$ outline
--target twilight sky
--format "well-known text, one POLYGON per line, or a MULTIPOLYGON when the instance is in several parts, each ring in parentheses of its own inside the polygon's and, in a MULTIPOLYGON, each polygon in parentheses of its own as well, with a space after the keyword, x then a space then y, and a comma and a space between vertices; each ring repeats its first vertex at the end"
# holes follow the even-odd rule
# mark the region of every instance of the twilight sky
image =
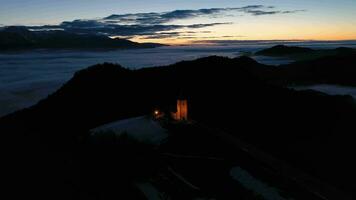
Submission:
POLYGON ((330 40, 351 40, 356 39, 356 0, 263 0, 179 0, 60 0, 0 0, 0 25, 4 26, 11 25, 25 25, 34 30, 57 29, 80 33, 97 33, 128 38, 136 41, 172 43, 188 43, 206 40, 330 40))

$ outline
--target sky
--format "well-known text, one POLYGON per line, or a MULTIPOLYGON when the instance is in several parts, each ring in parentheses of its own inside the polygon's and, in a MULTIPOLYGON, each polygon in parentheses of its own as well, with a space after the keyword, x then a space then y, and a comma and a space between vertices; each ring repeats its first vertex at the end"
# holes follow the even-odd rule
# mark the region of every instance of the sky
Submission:
POLYGON ((59 0, 0 0, 0 26, 19 25, 27 26, 34 31, 57 29, 80 33, 88 33, 103 34, 113 37, 119 37, 141 42, 158 42, 171 44, 190 43, 198 43, 204 41, 227 40, 356 40, 356 0, 267 0, 169 0, 59 0))

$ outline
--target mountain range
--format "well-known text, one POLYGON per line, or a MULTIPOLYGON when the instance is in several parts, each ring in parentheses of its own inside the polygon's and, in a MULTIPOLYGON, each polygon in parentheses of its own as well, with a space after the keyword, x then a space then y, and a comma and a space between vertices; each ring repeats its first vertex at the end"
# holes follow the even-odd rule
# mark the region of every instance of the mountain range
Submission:
POLYGON ((109 49, 132 48, 151 48, 158 47, 164 45, 153 43, 141 43, 133 42, 127 39, 113 38, 104 35, 92 34, 78 34, 60 30, 36 31, 31 31, 25 27, 11 26, 0 29, 0 47, 1 51, 12 50, 35 49, 109 49))
POLYGON ((334 49, 314 49, 305 47, 291 46, 281 45, 277 45, 270 48, 264 49, 259 51, 255 53, 255 55, 262 56, 280 57, 284 57, 297 61, 311 60, 324 57, 327 56, 334 56, 351 55, 356 53, 356 50, 352 48, 343 47, 339 47, 334 49))

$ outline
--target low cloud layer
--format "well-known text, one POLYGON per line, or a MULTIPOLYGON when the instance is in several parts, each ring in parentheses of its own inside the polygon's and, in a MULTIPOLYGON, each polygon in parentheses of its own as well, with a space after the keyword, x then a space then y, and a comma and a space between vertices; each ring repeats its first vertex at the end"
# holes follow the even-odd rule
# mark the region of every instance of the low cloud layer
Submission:
POLYGON ((173 23, 177 20, 191 19, 199 17, 220 18, 237 14, 240 15, 248 15, 257 16, 281 14, 291 14, 299 12, 303 12, 306 10, 277 10, 274 6, 254 5, 249 5, 249 6, 230 8, 215 8, 192 10, 176 10, 168 12, 133 13, 129 14, 111 15, 102 19, 88 20, 81 20, 67 21, 55 26, 41 26, 29 27, 33 30, 45 30, 58 29, 80 34, 100 34, 110 36, 119 36, 129 38, 137 36, 141 36, 147 39, 155 39, 185 37, 194 37, 193 33, 200 32, 195 29, 197 29, 214 26, 232 24, 231 22, 215 23, 216 22, 199 24, 179 25, 173 23), (187 35, 177 31, 181 29, 188 29, 191 33, 191 35, 187 35))

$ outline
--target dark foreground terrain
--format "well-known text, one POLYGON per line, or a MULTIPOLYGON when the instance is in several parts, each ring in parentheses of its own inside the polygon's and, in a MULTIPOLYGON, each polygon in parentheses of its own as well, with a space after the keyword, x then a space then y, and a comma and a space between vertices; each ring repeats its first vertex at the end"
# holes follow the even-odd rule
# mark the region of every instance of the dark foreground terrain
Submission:
MULTIPOLYGON (((131 70, 107 63, 93 66, 79 72, 59 90, 33 107, 16 112, 0 119, 0 131, 7 156, 5 162, 8 185, 15 191, 10 194, 14 197, 56 199, 144 199, 143 195, 132 182, 154 177, 156 185, 167 186, 167 194, 175 194, 173 199, 191 199, 202 196, 220 199, 229 199, 236 196, 245 199, 263 198, 250 192, 239 185, 233 190, 227 180, 218 175, 227 166, 205 161, 184 162, 168 161, 173 158, 162 158, 162 153, 170 152, 197 154, 227 159, 239 154, 246 168, 253 168, 250 157, 245 159, 237 150, 207 136, 201 130, 179 129, 166 144, 158 148, 117 137, 112 143, 97 144, 90 139, 88 130, 106 123, 121 119, 148 114, 157 107, 169 110, 179 96, 183 96, 189 100, 190 117, 198 122, 223 131, 250 144, 284 162, 303 171, 350 197, 356 189, 354 172, 355 166, 353 160, 355 149, 353 137, 356 117, 356 108, 354 99, 349 96, 332 96, 312 91, 297 91, 285 88, 288 84, 327 83, 351 85, 356 84, 355 55, 351 55, 325 57, 311 61, 291 64, 280 69, 260 64, 247 57, 232 59, 220 57, 209 57, 191 61, 182 62, 169 66, 131 70), (172 174, 172 168, 188 177, 202 189, 197 192, 192 186, 188 187, 167 174, 172 174), (207 179, 206 172, 212 177, 207 179)), ((294 188, 283 188, 288 193, 299 194, 298 190, 294 188)), ((280 177, 265 177, 278 185, 280 177)), ((307 199, 301 191, 299 198, 307 199)), ((257 161, 254 167, 261 167, 257 161)))

